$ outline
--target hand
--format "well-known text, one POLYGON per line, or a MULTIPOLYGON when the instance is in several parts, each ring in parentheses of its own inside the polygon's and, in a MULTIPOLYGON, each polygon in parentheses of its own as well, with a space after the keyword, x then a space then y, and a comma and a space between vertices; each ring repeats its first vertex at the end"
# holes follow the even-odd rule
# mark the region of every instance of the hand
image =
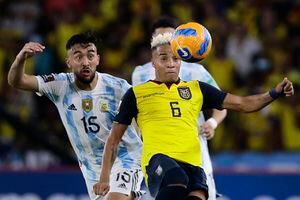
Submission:
POLYGON ((94 193, 97 195, 105 196, 108 192, 110 188, 109 183, 107 182, 100 182, 100 181, 94 185, 93 188, 94 193))
POLYGON ((279 93, 283 93, 285 97, 286 96, 290 96, 294 95, 294 91, 292 82, 288 80, 289 79, 285 77, 281 83, 277 84, 277 86, 275 88, 276 92, 279 93))
POLYGON ((43 52, 43 51, 45 48, 46 47, 38 43, 34 42, 29 42, 27 43, 26 43, 17 56, 17 58, 22 59, 20 60, 24 60, 31 57, 36 53, 39 52, 43 52))
POLYGON ((201 125, 200 126, 200 131, 199 129, 200 134, 203 134, 206 139, 209 140, 213 138, 215 133, 214 129, 210 123, 206 121, 207 122, 205 122, 201 125))

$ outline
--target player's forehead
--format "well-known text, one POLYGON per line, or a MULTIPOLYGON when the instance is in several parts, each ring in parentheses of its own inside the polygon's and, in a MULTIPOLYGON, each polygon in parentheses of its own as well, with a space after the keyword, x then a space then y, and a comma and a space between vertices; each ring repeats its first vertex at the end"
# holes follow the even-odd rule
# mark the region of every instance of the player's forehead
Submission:
POLYGON ((96 53, 97 52, 97 48, 96 48, 95 44, 91 43, 77 43, 79 44, 75 44, 70 48, 71 49, 67 52, 71 54, 81 53, 88 52, 92 52, 96 53))
POLYGON ((168 32, 172 33, 176 30, 174 28, 170 27, 159 27, 161 28, 156 28, 154 32, 153 36, 155 36, 159 34, 167 33, 168 32))
POLYGON ((154 50, 155 55, 160 56, 164 55, 169 56, 173 56, 172 50, 171 49, 171 45, 169 44, 165 44, 163 45, 157 46, 154 50))

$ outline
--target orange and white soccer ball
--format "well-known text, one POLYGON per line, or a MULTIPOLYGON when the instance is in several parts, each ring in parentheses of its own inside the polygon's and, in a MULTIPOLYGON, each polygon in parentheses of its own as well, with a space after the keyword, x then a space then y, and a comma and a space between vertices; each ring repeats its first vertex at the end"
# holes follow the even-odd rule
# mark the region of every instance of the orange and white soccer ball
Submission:
POLYGON ((190 23, 183 24, 177 27, 172 37, 171 44, 172 51, 175 56, 187 62, 198 62, 205 58, 209 53, 211 49, 212 44, 212 40, 209 31, 202 25, 198 23, 194 22, 188 22, 190 23))

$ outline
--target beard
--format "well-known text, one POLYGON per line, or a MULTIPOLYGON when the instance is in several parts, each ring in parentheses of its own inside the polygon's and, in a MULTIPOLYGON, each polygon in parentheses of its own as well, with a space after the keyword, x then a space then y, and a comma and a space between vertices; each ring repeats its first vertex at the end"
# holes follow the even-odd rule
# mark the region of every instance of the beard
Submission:
POLYGON ((83 77, 83 76, 79 74, 81 73, 76 73, 75 75, 78 81, 84 84, 89 84, 94 80, 95 76, 96 73, 94 72, 91 76, 87 77, 83 77))

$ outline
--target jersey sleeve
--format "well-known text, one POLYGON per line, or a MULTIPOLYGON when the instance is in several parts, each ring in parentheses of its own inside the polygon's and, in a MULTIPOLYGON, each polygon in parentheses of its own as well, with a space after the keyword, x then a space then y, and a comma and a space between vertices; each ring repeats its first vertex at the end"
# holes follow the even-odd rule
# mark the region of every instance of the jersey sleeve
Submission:
POLYGON ((114 120, 116 122, 122 124, 130 125, 132 121, 133 118, 137 116, 138 111, 137 108, 135 95, 132 88, 130 88, 125 94, 122 99, 121 104, 119 109, 119 113, 116 116, 114 120))
POLYGON ((132 87, 127 81, 122 79, 121 83, 119 84, 121 84, 122 96, 132 87))
POLYGON ((60 95, 61 91, 63 87, 62 87, 65 82, 65 76, 62 74, 52 74, 48 75, 42 75, 36 76, 36 77, 38 81, 38 86, 39 90, 37 94, 40 95, 44 95, 52 101, 55 102, 57 102, 60 95))
POLYGON ((203 101, 202 110, 215 108, 221 110, 223 109, 222 105, 227 93, 224 92, 217 89, 217 88, 210 85, 206 83, 199 81, 198 80, 203 96, 203 101))

